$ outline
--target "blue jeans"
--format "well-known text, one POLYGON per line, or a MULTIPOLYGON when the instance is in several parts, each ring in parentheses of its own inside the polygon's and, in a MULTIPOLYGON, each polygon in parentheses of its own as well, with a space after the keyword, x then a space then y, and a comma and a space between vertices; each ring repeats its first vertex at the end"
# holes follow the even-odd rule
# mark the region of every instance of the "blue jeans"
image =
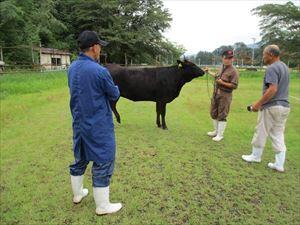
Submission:
MULTIPOLYGON (((97 164, 93 161, 92 169, 92 173, 93 187, 105 187, 109 186, 111 177, 113 175, 114 167, 114 160, 106 163, 97 164)), ((73 176, 80 176, 84 174, 88 164, 89 164, 89 161, 86 161, 83 156, 76 157, 74 163, 69 166, 70 170, 70 174, 73 176)))

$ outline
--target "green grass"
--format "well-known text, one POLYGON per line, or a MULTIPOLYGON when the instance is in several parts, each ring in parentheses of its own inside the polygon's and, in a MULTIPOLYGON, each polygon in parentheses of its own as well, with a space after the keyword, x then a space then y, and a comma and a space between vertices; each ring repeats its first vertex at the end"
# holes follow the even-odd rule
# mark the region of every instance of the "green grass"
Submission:
POLYGON ((117 105, 122 119, 122 125, 116 124, 117 154, 115 172, 111 184, 111 201, 121 201, 125 207, 117 214, 99 217, 94 214, 95 206, 92 195, 90 165, 86 173, 85 185, 91 190, 89 195, 80 205, 73 205, 68 166, 73 161, 71 119, 69 108, 69 95, 67 85, 66 74, 62 72, 54 73, 5 75, 0 77, 1 85, 1 178, 0 188, 1 194, 1 224, 24 224, 28 225, 57 224, 124 224, 132 225, 149 224, 280 224, 288 225, 300 223, 300 192, 299 185, 300 151, 300 89, 299 74, 293 73, 291 81, 290 94, 298 99, 290 98, 292 110, 286 126, 286 144, 288 148, 285 173, 277 173, 267 168, 267 163, 274 160, 274 154, 268 141, 261 164, 249 164, 241 161, 241 155, 250 153, 252 136, 254 131, 257 115, 246 111, 246 106, 258 99, 261 94, 262 73, 242 73, 239 89, 234 92, 233 101, 224 140, 220 143, 215 143, 205 135, 212 127, 209 115, 209 101, 205 76, 193 81, 184 87, 179 97, 167 106, 167 123, 169 130, 164 131, 155 127, 155 104, 151 102, 141 102, 135 103, 122 98, 117 105))

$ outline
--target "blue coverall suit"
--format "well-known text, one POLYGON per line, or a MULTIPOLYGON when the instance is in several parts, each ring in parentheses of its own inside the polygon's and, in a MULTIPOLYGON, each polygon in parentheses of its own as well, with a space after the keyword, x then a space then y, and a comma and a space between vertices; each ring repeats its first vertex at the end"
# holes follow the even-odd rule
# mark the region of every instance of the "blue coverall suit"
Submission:
POLYGON ((108 70, 100 65, 94 60, 83 53, 80 53, 78 59, 71 64, 68 73, 68 83, 70 91, 70 107, 73 120, 72 124, 73 128, 73 146, 75 161, 70 166, 70 174, 74 176, 79 176, 84 174, 89 161, 93 161, 92 171, 93 177, 93 187, 104 187, 109 186, 111 177, 114 169, 115 151, 116 149, 114 127, 111 108, 108 100, 117 100, 120 95, 118 87, 114 85, 112 78, 108 70))

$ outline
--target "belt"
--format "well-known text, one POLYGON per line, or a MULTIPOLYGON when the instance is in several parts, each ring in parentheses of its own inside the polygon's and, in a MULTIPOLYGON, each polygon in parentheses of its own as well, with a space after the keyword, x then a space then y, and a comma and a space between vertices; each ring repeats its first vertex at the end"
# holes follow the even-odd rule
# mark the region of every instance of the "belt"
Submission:
POLYGON ((232 93, 232 90, 230 89, 226 89, 218 87, 217 91, 218 90, 220 90, 227 93, 232 93))

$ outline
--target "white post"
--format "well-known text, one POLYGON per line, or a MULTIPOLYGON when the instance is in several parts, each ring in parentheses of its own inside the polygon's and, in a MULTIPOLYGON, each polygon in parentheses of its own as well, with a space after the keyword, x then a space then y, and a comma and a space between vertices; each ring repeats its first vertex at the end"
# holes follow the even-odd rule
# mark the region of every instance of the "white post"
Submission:
POLYGON ((3 61, 3 53, 2 46, 0 46, 0 60, 3 61))
POLYGON ((254 63, 254 49, 255 45, 254 47, 255 44, 255 40, 257 39, 253 38, 252 37, 253 41, 252 52, 252 67, 254 63))
POLYGON ((39 58, 40 62, 40 70, 42 73, 42 45, 40 41, 39 46, 39 56, 40 60, 39 58))
POLYGON ((34 56, 34 49, 33 44, 31 48, 32 61, 33 65, 35 63, 34 56))

